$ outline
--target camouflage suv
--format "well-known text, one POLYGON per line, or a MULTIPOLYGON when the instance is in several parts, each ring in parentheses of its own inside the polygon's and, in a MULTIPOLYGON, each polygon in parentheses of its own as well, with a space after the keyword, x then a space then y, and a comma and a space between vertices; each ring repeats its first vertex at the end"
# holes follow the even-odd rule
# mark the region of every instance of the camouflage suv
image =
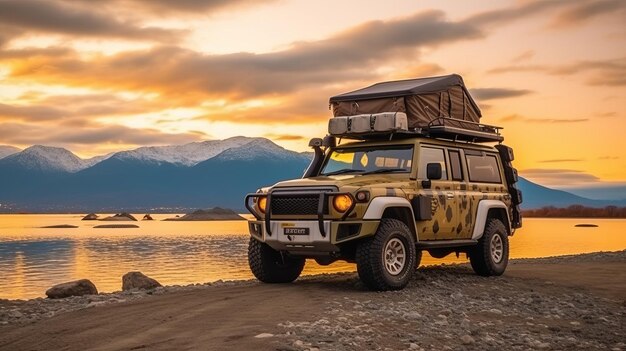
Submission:
POLYGON ((302 179, 284 181, 246 196, 246 206, 256 219, 250 221, 249 264, 254 275, 265 283, 282 283, 294 281, 300 274, 308 257, 325 266, 339 259, 356 263, 359 277, 372 290, 397 290, 406 286, 420 261, 422 251, 428 251, 433 257, 440 258, 452 253, 467 253, 475 273, 484 276, 497 276, 504 272, 508 263, 509 247, 508 239, 521 224, 520 210, 521 194, 516 187, 517 171, 512 167, 513 155, 512 149, 500 143, 496 145, 469 141, 447 140, 438 136, 409 133, 355 141, 336 145, 337 138, 331 136, 310 141, 316 156, 302 179))

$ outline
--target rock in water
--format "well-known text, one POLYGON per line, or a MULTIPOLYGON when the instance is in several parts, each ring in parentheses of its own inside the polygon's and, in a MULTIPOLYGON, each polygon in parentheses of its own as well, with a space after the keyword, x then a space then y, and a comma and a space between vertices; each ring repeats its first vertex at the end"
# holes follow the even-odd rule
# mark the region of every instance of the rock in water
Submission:
POLYGON ((122 278, 122 290, 141 289, 152 289, 163 286, 159 282, 154 279, 147 276, 140 272, 127 272, 122 278))
POLYGON ((98 215, 94 213, 91 213, 82 218, 82 220, 97 220, 99 216, 98 215))
POLYGON ((168 218, 164 221, 203 221, 226 220, 246 220, 244 218, 232 210, 218 207, 213 208, 204 210, 200 209, 188 214, 186 214, 182 217, 176 216, 176 218, 168 218))
POLYGON ((39 228, 57 228, 61 229, 74 228, 78 228, 78 226, 65 224, 60 224, 62 225, 57 225, 43 226, 39 228))
POLYGON ((46 291, 46 295, 51 299, 71 297, 72 296, 93 295, 98 294, 97 288, 90 280, 86 279, 82 279, 76 281, 68 282, 56 285, 52 287, 46 291))
POLYGON ((137 221, 137 220, 134 216, 129 213, 125 212, 123 212, 101 219, 103 221, 137 221))

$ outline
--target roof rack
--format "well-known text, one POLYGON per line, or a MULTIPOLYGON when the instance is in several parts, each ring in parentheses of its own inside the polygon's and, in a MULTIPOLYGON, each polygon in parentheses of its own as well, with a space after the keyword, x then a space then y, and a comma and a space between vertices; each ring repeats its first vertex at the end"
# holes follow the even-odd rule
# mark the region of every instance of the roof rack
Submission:
POLYGON ((415 137, 426 137, 456 141, 461 141, 477 143, 496 142, 500 143, 505 139, 500 133, 501 127, 446 117, 440 117, 433 120, 425 127, 406 130, 387 131, 383 132, 353 133, 348 133, 336 135, 336 137, 359 140, 382 140, 401 139, 415 137))
POLYGON ((505 139, 500 133, 501 127, 452 118, 446 117, 439 117, 439 118, 432 120, 425 129, 429 137, 440 138, 454 140, 459 140, 471 142, 501 142, 505 139))

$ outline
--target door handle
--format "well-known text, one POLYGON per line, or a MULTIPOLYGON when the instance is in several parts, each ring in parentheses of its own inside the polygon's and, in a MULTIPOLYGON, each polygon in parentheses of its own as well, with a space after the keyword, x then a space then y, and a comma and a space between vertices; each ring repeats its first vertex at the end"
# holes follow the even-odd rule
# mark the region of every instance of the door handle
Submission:
POLYGON ((447 198, 449 199, 453 199, 454 197, 454 193, 450 192, 449 191, 446 195, 447 198))

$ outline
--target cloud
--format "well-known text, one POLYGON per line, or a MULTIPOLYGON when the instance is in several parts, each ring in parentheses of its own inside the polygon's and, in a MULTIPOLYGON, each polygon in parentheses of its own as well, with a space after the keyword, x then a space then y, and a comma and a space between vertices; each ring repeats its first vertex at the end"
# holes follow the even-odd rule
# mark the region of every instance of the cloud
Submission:
POLYGON ((533 168, 531 169, 520 170, 520 175, 526 178, 531 179, 543 185, 555 186, 568 186, 584 184, 595 183, 601 181, 599 177, 582 171, 569 169, 549 169, 533 168))
POLYGON ((45 120, 61 118, 66 116, 66 113, 62 110, 54 107, 46 106, 14 106, 0 103, 0 118, 13 118, 37 120, 45 120))
MULTIPOLYGON (((193 14, 205 16, 212 13, 230 8, 235 8, 246 7, 273 2, 276 0, 178 0, 174 1, 170 0, 108 0, 109 5, 117 7, 123 7, 141 10, 147 10, 152 12, 161 14, 165 13, 169 15, 173 12, 193 14)), ((88 3, 93 0, 81 0, 88 3)))
MULTIPOLYGON (((604 1, 597 1, 581 2, 572 8, 563 11, 553 21, 552 26, 559 28, 560 27, 569 27, 581 24, 595 18, 608 14, 613 15, 617 12, 624 12, 626 9, 626 2, 619 0, 606 0, 604 1)), ((623 16, 621 20, 626 20, 623 16)))
POLYGON ((524 1, 521 5, 494 10, 486 11, 473 15, 466 19, 465 22, 474 23, 484 28, 486 27, 490 27, 494 28, 500 25, 507 24, 520 19, 525 19, 531 16, 562 7, 571 5, 569 1, 524 1))
POLYGON ((166 108, 167 104, 161 101, 152 101, 141 99, 124 99, 108 94, 64 95, 41 96, 33 92, 29 92, 28 96, 23 96, 21 100, 29 100, 29 105, 12 105, 0 103, 0 120, 18 120, 36 122, 51 120, 61 120, 82 118, 87 119, 95 117, 143 113, 160 110, 166 108))
POLYGON ((9 144, 18 145, 32 145, 36 144, 57 145, 96 145, 101 144, 146 145, 178 144, 201 140, 206 136, 196 132, 172 134, 153 129, 137 129, 116 125, 108 125, 91 123, 87 126, 77 128, 52 128, 48 125, 41 124, 37 125, 18 123, 0 123, 0 139, 9 144))
POLYGON ((557 66, 553 65, 513 65, 495 68, 488 71, 490 73, 494 73, 499 74, 503 73, 538 72, 558 76, 577 76, 585 74, 585 83, 589 85, 596 86, 606 85, 609 86, 621 86, 626 85, 626 57, 604 60, 586 60, 557 66))
POLYGON ((512 59, 511 60, 512 62, 517 63, 527 61, 533 58, 535 55, 536 54, 534 50, 527 50, 516 56, 512 59))
POLYGON ((306 138, 304 137, 299 135, 279 134, 266 134, 265 137, 276 141, 293 141, 302 140, 306 138))
POLYGON ((110 13, 98 12, 90 1, 89 6, 73 6, 73 4, 50 1, 22 0, 2 0, 0 4, 0 21, 4 26, 14 28, 14 31, 63 34, 72 36, 106 38, 115 38, 129 40, 174 41, 180 39, 183 31, 151 27, 145 27, 138 23, 129 20, 119 19, 110 13))
POLYGON ((533 93, 532 90, 519 89, 497 88, 477 88, 473 89, 470 89, 470 93, 476 97, 481 100, 488 100, 508 98, 517 97, 533 93))
POLYGON ((520 5, 482 12, 469 17, 464 21, 473 23, 485 29, 492 29, 499 28, 499 26, 506 25, 518 20, 522 20, 537 15, 544 15, 551 12, 556 14, 551 26, 554 28, 579 25, 593 18, 608 14, 616 14, 621 15, 626 8, 626 4, 621 0, 605 0, 601 1, 593 0, 569 1, 570 0, 534 1, 519 1, 520 5))
MULTIPOLYGON (((471 25, 446 21, 442 11, 427 11, 403 18, 399 18, 388 21, 373 21, 362 24, 323 40, 294 43, 285 50, 263 54, 239 53, 220 55, 208 55, 173 46, 161 46, 151 49, 120 53, 116 55, 86 58, 75 52, 45 56, 43 52, 38 60, 24 62, 13 59, 8 79, 35 79, 42 83, 56 83, 61 81, 68 85, 112 89, 153 92, 190 100, 214 97, 236 99, 243 99, 266 95, 289 93, 307 86, 320 85, 357 79, 373 79, 375 74, 373 69, 383 62, 387 64, 398 57, 417 57, 421 48, 430 47, 461 40, 481 37, 482 33, 471 25)), ((20 50, 10 50, 2 56, 20 56, 20 50)))
POLYGON ((499 119, 500 122, 511 122, 515 121, 519 122, 540 123, 556 123, 554 124, 563 123, 575 123, 586 122, 590 120, 587 118, 562 119, 546 118, 531 118, 527 117, 517 114, 513 114, 511 115, 505 116, 499 119))
POLYGON ((542 163, 564 163, 577 162, 581 162, 585 160, 581 159, 551 159, 549 160, 542 160, 537 162, 542 163))
MULTIPOLYGON (((111 10, 116 9, 123 9, 128 12, 133 13, 144 13, 148 12, 153 15, 164 17, 169 16, 174 12, 178 15, 184 14, 196 16, 206 16, 221 11, 229 9, 237 9, 245 7, 250 7, 274 2, 277 0, 174 0, 108 0, 97 5, 111 10)), ((60 0, 60 2, 70 5, 81 3, 89 6, 93 4, 93 0, 60 0)))

